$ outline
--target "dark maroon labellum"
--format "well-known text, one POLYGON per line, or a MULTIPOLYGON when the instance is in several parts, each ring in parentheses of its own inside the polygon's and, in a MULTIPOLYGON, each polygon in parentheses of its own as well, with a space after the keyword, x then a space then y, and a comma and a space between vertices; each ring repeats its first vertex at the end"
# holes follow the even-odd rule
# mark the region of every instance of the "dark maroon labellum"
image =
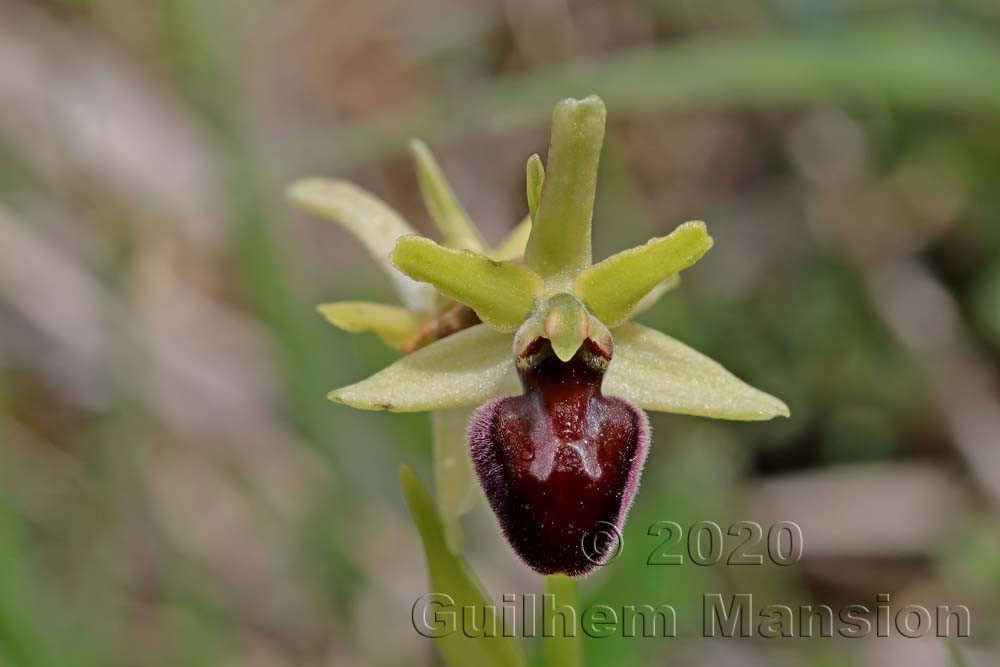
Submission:
POLYGON ((620 545, 616 540, 635 495, 648 448, 649 430, 645 413, 626 400, 602 395, 600 388, 608 358, 589 338, 571 360, 563 363, 555 355, 548 340, 539 337, 524 353, 518 366, 525 394, 498 398, 484 405, 476 414, 469 431, 472 459, 487 497, 511 546, 530 567, 543 574, 562 573, 575 576, 587 573, 606 561, 620 545))

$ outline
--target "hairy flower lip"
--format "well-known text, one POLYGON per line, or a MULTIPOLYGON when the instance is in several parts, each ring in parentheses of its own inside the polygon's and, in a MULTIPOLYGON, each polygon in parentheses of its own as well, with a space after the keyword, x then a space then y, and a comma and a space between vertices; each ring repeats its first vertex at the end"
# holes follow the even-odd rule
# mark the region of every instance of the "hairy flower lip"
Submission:
POLYGON ((636 493, 650 438, 648 420, 641 410, 623 398, 603 396, 600 388, 608 361, 595 343, 586 343, 568 363, 557 359, 548 340, 540 337, 529 345, 531 364, 518 370, 526 393, 519 396, 506 396, 491 401, 478 410, 469 428, 470 451, 476 471, 505 536, 515 551, 533 569, 544 574, 563 573, 575 576, 590 572, 604 562, 616 545, 600 527, 614 524, 620 531, 636 493))

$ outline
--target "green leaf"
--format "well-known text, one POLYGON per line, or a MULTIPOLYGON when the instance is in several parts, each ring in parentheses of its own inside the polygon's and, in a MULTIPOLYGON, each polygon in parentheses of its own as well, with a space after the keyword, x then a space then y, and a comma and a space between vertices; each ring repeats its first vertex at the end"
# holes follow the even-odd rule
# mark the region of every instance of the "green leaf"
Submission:
POLYGON ((527 198, 529 209, 529 217, 533 220, 535 216, 541 197, 544 180, 544 168, 539 154, 533 154, 528 160, 526 166, 526 186, 527 198))
POLYGON ((425 411, 477 405, 502 394, 519 392, 512 359, 512 335, 498 332, 486 325, 476 325, 433 343, 406 356, 363 381, 330 392, 329 399, 357 408, 401 412, 425 411))
POLYGON ((452 250, 439 245, 429 239, 417 236, 409 236, 400 239, 390 257, 391 262, 405 274, 416 280, 430 282, 443 294, 473 308, 482 320, 500 330, 513 331, 525 320, 542 288, 542 280, 526 266, 509 262, 499 262, 469 251, 452 250))
POLYGON ((492 259, 499 261, 508 261, 523 258, 525 250, 532 226, 532 221, 530 216, 523 219, 507 236, 500 244, 497 248, 489 252, 488 256, 492 259))
POLYGON ((481 495, 480 486, 472 465, 466 434, 467 427, 473 413, 468 407, 448 410, 437 410, 432 413, 434 457, 435 487, 437 503, 445 530, 446 541, 451 551, 457 554, 462 551, 463 536, 460 518, 474 508, 481 495))
POLYGON ((413 281, 395 269, 390 263, 388 258, 399 237, 416 233, 397 212, 377 198, 352 184, 342 181, 315 178, 297 182, 290 187, 287 194, 291 202, 302 210, 331 220, 343 226, 356 237, 391 278, 403 302, 412 309, 430 313, 436 302, 436 295, 431 288, 413 281))
POLYGON ((414 160, 420 189, 427 209, 433 221, 441 232, 446 244, 451 247, 482 252, 486 244, 452 189, 429 148, 420 140, 412 139, 410 143, 411 154, 414 160))
POLYGON ((681 225, 667 236, 653 239, 643 245, 616 254, 589 268, 577 277, 573 285, 574 294, 582 299, 590 311, 608 326, 613 327, 628 319, 640 300, 665 280, 698 261, 712 246, 713 242, 703 222, 688 222, 681 225))
POLYGON ((789 416, 789 410, 782 401, 741 381, 715 361, 658 331, 632 322, 614 329, 614 354, 603 383, 603 393, 624 397, 634 402, 643 409, 735 420, 767 420, 777 416, 789 416))
POLYGON ((557 104, 552 115, 551 140, 542 192, 525 255, 525 263, 550 283, 563 285, 569 283, 577 272, 588 267, 591 261, 591 221, 596 190, 598 165, 604 134, 606 114, 604 103, 597 97, 591 96, 582 100, 568 99, 557 104))
POLYGON ((502 619, 497 611, 497 636, 467 636, 460 626, 464 607, 472 607, 479 623, 493 605, 465 560, 451 552, 447 546, 441 520, 430 497, 411 468, 403 465, 400 476, 404 497, 423 542, 432 593, 449 596, 454 603, 454 607, 446 611, 457 613, 456 628, 444 628, 455 630, 435 639, 447 665, 454 667, 482 666, 487 667, 525 667, 528 661, 514 638, 503 636, 502 619))
POLYGON ((968 667, 968 663, 958 646, 958 645, 955 639, 951 637, 946 637, 945 640, 950 660, 952 667, 968 667))
MULTIPOLYGON (((568 632, 564 634, 559 633, 560 626, 556 625, 557 630, 554 637, 543 637, 544 667, 581 667, 583 663, 582 639, 579 635, 575 626, 567 627, 568 632)), ((574 608, 578 614, 582 613, 577 604, 577 580, 564 575, 550 575, 545 577, 546 595, 552 595, 551 602, 545 602, 546 608, 560 609, 564 604, 574 608)))
POLYGON ((424 320, 418 313, 402 307, 370 302, 339 302, 322 304, 316 308, 330 323, 339 328, 352 333, 373 332, 389 345, 399 349, 413 336, 424 320))
POLYGON ((307 137, 288 149, 300 159, 304 152, 344 166, 397 154, 404 137, 416 134, 450 140, 487 131, 498 134, 541 125, 550 115, 552 91, 569 88, 596 92, 619 114, 744 106, 780 108, 814 104, 886 105, 906 111, 1000 112, 1000 87, 983 85, 995 75, 995 63, 1000 61, 1000 45, 990 29, 966 23, 909 17, 903 20, 860 21, 830 33, 763 31, 672 41, 660 47, 626 50, 584 63, 574 59, 561 66, 529 69, 520 74, 499 78, 471 93, 467 87, 454 96, 436 96, 371 120, 347 124, 340 130, 307 137), (457 123, 454 109, 473 107, 493 112, 464 115, 457 123))

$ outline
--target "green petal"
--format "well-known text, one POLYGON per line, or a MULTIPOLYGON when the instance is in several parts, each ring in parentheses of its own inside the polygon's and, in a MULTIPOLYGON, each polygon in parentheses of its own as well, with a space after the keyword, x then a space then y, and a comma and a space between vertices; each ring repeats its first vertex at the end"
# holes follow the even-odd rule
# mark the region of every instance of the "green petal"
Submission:
POLYGON ((533 154, 526 163, 526 191, 529 210, 529 218, 534 219, 541 197, 544 180, 544 168, 539 154, 533 154))
POLYGON ((741 381, 715 361, 659 331, 633 323, 628 323, 614 330, 614 354, 603 383, 603 390, 606 394, 620 396, 633 401, 643 409, 735 420, 766 420, 778 416, 789 416, 789 410, 782 401, 741 381))
POLYGON ((420 315, 406 308, 370 302, 339 302, 322 304, 316 308, 330 323, 339 328, 352 333, 373 332, 389 345, 399 349, 413 336, 424 320, 420 315))
POLYGON ((488 253, 489 257, 497 261, 508 261, 521 258, 524 256, 526 245, 531 232, 532 225, 532 221, 530 216, 523 219, 508 235, 495 250, 488 253))
POLYGON ((553 112, 551 138, 543 188, 525 258, 526 264, 549 282, 563 289, 577 272, 589 266, 591 261, 591 220, 595 196, 599 157, 603 141, 606 113, 605 105, 598 97, 593 96, 580 100, 568 99, 557 104, 553 112))
POLYGON ((365 247, 391 278, 402 300, 408 307, 423 312, 431 312, 436 304, 436 293, 428 286, 417 283, 403 275, 390 264, 388 258, 397 240, 402 236, 415 233, 412 227, 395 211, 379 199, 352 184, 341 181, 315 178, 297 182, 290 187, 287 193, 291 202, 302 210, 331 220, 343 226, 362 242, 365 247))
POLYGON ((418 350, 362 381, 330 392, 329 399, 361 409, 413 412, 479 405, 492 398, 505 393, 519 393, 512 357, 512 335, 498 332, 486 325, 476 325, 418 350))
MULTIPOLYGON (((502 630, 502 617, 498 610, 496 636, 471 636, 462 631, 461 619, 464 607, 471 607, 475 618, 482 624, 483 614, 489 614, 492 603, 466 561, 448 549, 441 520, 430 497, 411 468, 403 465, 400 477, 404 497, 422 539, 430 580, 429 590, 436 594, 448 596, 451 600, 439 599, 437 604, 448 603, 449 607, 436 607, 433 603, 427 606, 428 621, 433 621, 435 610, 443 616, 451 612, 458 615, 454 626, 445 620, 443 630, 453 630, 447 634, 434 638, 448 667, 466 667, 470 665, 489 667, 526 667, 527 661, 516 640, 502 630)), ((431 622, 425 630, 436 628, 431 622)))
POLYGON ((446 540, 450 550, 456 554, 462 552, 463 536, 460 518, 474 508, 481 495, 480 486, 472 465, 466 433, 473 411, 470 407, 448 410, 439 410, 432 413, 434 452, 435 493, 445 532, 446 540))
POLYGON ((498 262, 469 251, 461 251, 445 248, 428 239, 416 235, 399 239, 390 259, 395 266, 413 279, 432 283, 441 293, 473 308, 482 320, 498 329, 514 331, 525 319, 542 289, 541 279, 524 265, 507 262, 498 262))
POLYGON ((450 247, 472 250, 480 252, 484 249, 485 243, 452 189, 429 148, 421 140, 413 139, 410 143, 410 148, 415 164, 420 189, 427 209, 432 219, 441 232, 446 244, 450 247))
POLYGON ((613 327, 628 319, 638 302, 664 280, 695 263, 712 247, 713 242, 703 222, 688 222, 681 225, 667 236, 653 239, 644 245, 615 254, 581 273, 573 283, 573 293, 582 299, 590 311, 607 325, 613 327))

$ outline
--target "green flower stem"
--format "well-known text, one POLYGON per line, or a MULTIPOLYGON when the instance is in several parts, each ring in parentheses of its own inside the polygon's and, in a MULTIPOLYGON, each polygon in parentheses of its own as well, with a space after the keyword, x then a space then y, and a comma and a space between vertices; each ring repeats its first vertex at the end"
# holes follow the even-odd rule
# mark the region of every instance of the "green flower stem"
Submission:
POLYGON ((536 214, 541 197, 545 174, 543 165, 540 156, 536 153, 531 156, 527 162, 526 167, 526 191, 529 210, 529 216, 533 220, 536 214))
POLYGON ((571 277, 591 264, 591 221, 595 197, 599 157, 603 142, 606 112, 603 102, 594 95, 581 100, 565 100, 557 104, 553 112, 551 140, 543 187, 525 257, 526 264, 544 278, 551 291, 566 291, 571 277))
POLYGON ((460 408, 448 410, 437 410, 432 412, 435 494, 449 551, 459 555, 463 550, 464 537, 460 518, 471 510, 481 496, 478 480, 473 468, 466 437, 466 430, 473 413, 473 408, 460 408))
MULTIPOLYGON (((581 639, 578 635, 575 627, 569 627, 563 635, 557 630, 554 637, 543 638, 544 667, 579 667, 583 664, 581 639)), ((552 603, 546 601, 545 604, 554 604, 556 610, 564 605, 568 605, 579 612, 577 601, 577 580, 563 575, 550 575, 545 578, 546 587, 545 594, 555 596, 552 603)))
MULTIPOLYGON (((411 468, 403 465, 400 475, 404 498, 421 537, 427 562, 431 591, 450 596, 457 609, 472 608, 482 615, 491 604, 481 585, 463 557, 455 554, 448 548, 443 525, 434 503, 411 468)), ((527 662, 521 649, 515 640, 501 632, 494 636, 470 637, 461 631, 447 633, 435 639, 448 667, 462 667, 469 665, 488 667, 525 667, 527 662)))

